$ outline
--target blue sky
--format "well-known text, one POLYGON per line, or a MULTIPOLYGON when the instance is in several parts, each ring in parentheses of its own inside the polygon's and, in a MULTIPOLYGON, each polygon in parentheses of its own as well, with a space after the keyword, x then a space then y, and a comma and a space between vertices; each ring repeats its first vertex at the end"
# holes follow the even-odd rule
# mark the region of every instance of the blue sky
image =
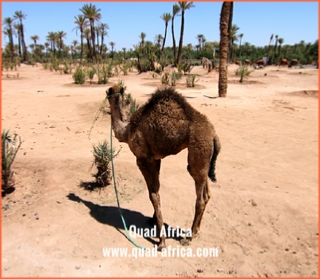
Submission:
MULTIPOLYGON (((74 17, 82 13, 78 10, 85 4, 92 3, 101 10, 101 22, 109 24, 108 37, 104 38, 108 46, 110 41, 115 42, 115 50, 121 50, 124 46, 128 50, 139 42, 139 36, 141 32, 147 33, 146 40, 154 41, 156 34, 164 35, 165 23, 160 17, 163 13, 172 13, 172 7, 175 2, 2 2, 2 22, 4 17, 12 17, 15 11, 20 10, 27 15, 25 22, 25 36, 27 45, 33 43, 30 37, 37 34, 40 39, 38 43, 44 44, 48 32, 63 31, 67 33, 65 43, 70 45, 73 40, 80 41, 79 36, 73 29, 76 25, 74 23, 74 17)), ((233 23, 240 27, 239 34, 243 32, 242 44, 246 42, 258 46, 268 45, 271 34, 277 35, 285 40, 283 45, 288 44, 292 45, 303 40, 307 43, 312 43, 318 39, 318 2, 234 2, 234 10, 233 23)), ((194 2, 194 8, 186 11, 185 16, 185 26, 184 45, 190 44, 197 45, 197 34, 203 34, 207 41, 219 41, 219 21, 222 2, 194 2)), ((181 17, 176 17, 175 25, 176 42, 179 40, 181 17)), ((172 46, 171 31, 171 21, 168 26, 168 32, 166 46, 172 46)), ((6 44, 9 40, 2 35, 2 44, 6 44)))

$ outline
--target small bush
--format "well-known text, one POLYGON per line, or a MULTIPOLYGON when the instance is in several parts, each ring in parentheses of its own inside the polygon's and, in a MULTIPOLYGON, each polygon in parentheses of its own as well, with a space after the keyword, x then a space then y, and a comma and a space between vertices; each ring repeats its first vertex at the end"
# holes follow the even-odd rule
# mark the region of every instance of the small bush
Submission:
POLYGON ((183 69, 184 73, 189 73, 189 75, 194 66, 189 62, 188 62, 184 64, 183 69))
POLYGON ((152 78, 155 79, 159 76, 154 72, 153 72, 151 73, 150 73, 152 78))
POLYGON ((124 63, 123 65, 119 65, 120 69, 123 73, 124 75, 128 75, 128 72, 131 66, 131 64, 129 63, 124 63))
POLYGON ((247 76, 249 76, 252 71, 251 72, 248 68, 248 66, 244 65, 240 65, 240 67, 235 71, 235 75, 238 76, 240 75, 240 80, 238 81, 242 83, 243 82, 243 78, 247 76))
POLYGON ((88 77, 90 81, 90 85, 92 83, 92 79, 93 79, 96 72, 96 69, 93 67, 92 67, 88 69, 87 72, 88 77))
POLYGON ((110 72, 110 68, 104 65, 100 66, 99 64, 97 67, 98 84, 107 84, 109 79, 108 76, 109 78, 110 72))
POLYGON ((170 73, 166 71, 167 72, 164 72, 161 78, 161 83, 165 85, 169 85, 170 81, 170 73))
POLYGON ((22 144, 22 141, 20 136, 17 140, 17 134, 15 134, 13 138, 10 136, 9 131, 4 129, 2 132, 2 194, 4 194, 13 189, 14 189, 14 173, 11 169, 11 167, 22 144))
POLYGON ((76 84, 84 84, 86 79, 86 74, 85 70, 80 67, 77 67, 75 73, 73 74, 73 78, 76 84))
POLYGON ((117 84, 119 88, 123 88, 125 92, 126 88, 125 84, 122 80, 118 80, 117 84))
POLYGON ((92 167, 95 166, 97 169, 97 173, 92 176, 95 178, 97 184, 101 187, 109 186, 112 179, 111 174, 111 169, 110 164, 112 159, 116 157, 119 153, 120 151, 116 152, 116 150, 115 149, 110 147, 107 141, 106 140, 101 143, 100 142, 96 145, 93 146, 93 151, 92 151, 94 158, 93 162, 92 167))
POLYGON ((156 67, 155 68, 155 73, 160 74, 164 71, 163 70, 162 66, 158 66, 156 67))
POLYGON ((72 70, 72 68, 71 64, 70 64, 66 61, 62 64, 64 65, 63 69, 63 73, 66 74, 70 74, 72 70))
POLYGON ((196 75, 194 74, 189 74, 186 80, 186 83, 187 87, 194 87, 195 85, 196 79, 196 75))
POLYGON ((179 72, 173 71, 172 70, 171 77, 171 86, 176 86, 176 81, 180 79, 181 78, 183 74, 179 72))

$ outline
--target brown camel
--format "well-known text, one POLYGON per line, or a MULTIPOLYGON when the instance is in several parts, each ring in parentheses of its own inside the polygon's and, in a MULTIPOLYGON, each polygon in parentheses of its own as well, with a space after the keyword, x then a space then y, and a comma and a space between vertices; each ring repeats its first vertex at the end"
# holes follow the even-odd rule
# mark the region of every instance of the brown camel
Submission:
MULTIPOLYGON (((161 89, 157 89, 148 102, 136 111, 130 118, 128 122, 124 122, 124 114, 122 110, 122 97, 125 89, 113 86, 106 92, 110 103, 112 127, 116 138, 121 142, 126 142, 133 153, 136 156, 137 164, 145 179, 149 193, 149 197, 154 208, 154 214, 152 219, 157 225, 158 233, 163 229, 163 220, 161 211, 159 190, 160 186, 159 175, 161 159, 169 155, 177 154, 185 148, 188 148, 188 163, 187 170, 193 178, 195 182, 196 192, 196 196, 195 214, 192 226, 192 236, 190 240, 199 232, 201 220, 206 206, 210 198, 207 176, 213 181, 216 181, 215 172, 215 165, 217 157, 221 147, 218 136, 208 118, 193 108, 186 100, 183 96, 171 88, 161 89)), ((165 236, 160 234, 159 251, 166 247, 165 236)))

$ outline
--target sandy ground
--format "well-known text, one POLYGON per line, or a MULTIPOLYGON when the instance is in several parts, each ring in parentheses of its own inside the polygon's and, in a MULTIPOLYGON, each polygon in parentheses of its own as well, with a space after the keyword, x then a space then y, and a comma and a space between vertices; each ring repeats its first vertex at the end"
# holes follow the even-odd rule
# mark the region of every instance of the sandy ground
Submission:
MULTIPOLYGON (((218 96, 218 73, 208 73, 200 67, 193 68, 192 72, 199 74, 196 88, 187 89, 182 80, 177 90, 187 97, 189 102, 211 120, 221 140, 222 149, 217 162, 217 183, 210 182, 211 197, 204 214, 199 236, 192 241, 190 246, 181 246, 177 238, 167 238, 166 245, 177 249, 174 256, 155 253, 153 257, 144 257, 126 237, 117 207, 113 185, 99 192, 89 192, 79 187, 81 181, 91 181, 92 145, 110 137, 110 115, 98 120, 89 139, 87 132, 90 128, 99 105, 104 98, 106 89, 120 79, 124 81, 128 92, 142 104, 146 102, 161 80, 153 79, 150 73, 113 76, 107 85, 75 86, 71 76, 48 71, 41 67, 22 66, 18 68, 19 78, 6 77, 17 72, 4 72, 2 78, 2 126, 17 133, 25 140, 13 166, 16 176, 16 190, 2 199, 2 276, 41 276, 106 277, 110 276, 151 277, 255 277, 318 276, 318 71, 314 69, 294 69, 271 67, 254 71, 245 84, 239 84, 234 73, 237 66, 230 65, 228 94, 227 98, 208 98, 218 96), (183 257, 183 248, 206 253, 211 248, 219 248, 217 257, 183 257), (102 255, 105 248, 126 248, 131 257, 102 255), (133 253, 138 253, 142 257, 134 258, 133 253)), ((194 183, 187 171, 187 150, 162 160, 161 187, 162 210, 165 223, 172 227, 190 228, 193 220, 195 197, 194 183)), ((127 226, 133 225, 141 229, 151 229, 146 222, 153 212, 144 180, 127 145, 120 143, 114 138, 114 146, 122 151, 115 161, 115 172, 120 194, 120 201, 127 226)), ((149 249, 153 248, 156 238, 136 236, 135 241, 149 249)))

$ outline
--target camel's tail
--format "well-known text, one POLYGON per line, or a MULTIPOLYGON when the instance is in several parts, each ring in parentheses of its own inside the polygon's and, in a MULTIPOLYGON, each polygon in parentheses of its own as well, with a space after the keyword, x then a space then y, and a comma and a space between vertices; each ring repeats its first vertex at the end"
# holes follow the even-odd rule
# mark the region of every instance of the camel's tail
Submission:
POLYGON ((217 157, 221 149, 221 146, 219 138, 216 134, 213 141, 214 149, 213 154, 210 162, 210 166, 209 170, 208 175, 212 182, 216 182, 215 168, 216 162, 217 157))

